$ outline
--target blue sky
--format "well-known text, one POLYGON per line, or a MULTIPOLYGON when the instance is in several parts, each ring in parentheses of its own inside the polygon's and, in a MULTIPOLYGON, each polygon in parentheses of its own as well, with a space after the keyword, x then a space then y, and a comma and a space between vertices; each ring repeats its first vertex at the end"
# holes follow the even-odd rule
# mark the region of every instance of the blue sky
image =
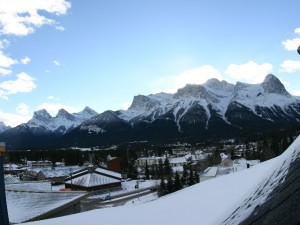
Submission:
POLYGON ((101 1, 91 0, 79 1, 57 0, 0 0, 0 118, 6 125, 15 126, 30 119, 34 111, 44 108, 54 116, 61 107, 70 112, 77 112, 88 106, 100 113, 106 110, 124 109, 129 106, 134 96, 140 94, 146 95, 163 91, 173 92, 189 83, 200 84, 213 77, 233 83, 240 81, 248 83, 260 83, 268 73, 273 73, 283 82, 290 93, 300 96, 300 57, 295 50, 300 44, 300 0, 274 1, 206 0, 163 0, 123 0, 101 1))

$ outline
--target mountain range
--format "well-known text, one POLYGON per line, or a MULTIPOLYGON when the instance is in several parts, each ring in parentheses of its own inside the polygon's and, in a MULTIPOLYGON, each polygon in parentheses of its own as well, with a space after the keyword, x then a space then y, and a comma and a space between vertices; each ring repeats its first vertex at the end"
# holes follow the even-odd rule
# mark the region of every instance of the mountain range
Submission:
POLYGON ((83 146, 93 146, 105 144, 114 144, 131 141, 152 141, 160 140, 169 141, 179 139, 189 139, 196 140, 206 138, 233 137, 237 135, 243 135, 261 133, 274 129, 283 129, 300 124, 300 99, 287 92, 284 86, 276 76, 269 73, 261 84, 248 84, 239 82, 233 84, 215 79, 211 79, 201 85, 188 84, 173 94, 164 93, 152 94, 147 96, 141 95, 135 96, 131 105, 128 110, 106 111, 100 114, 87 107, 82 112, 70 114, 62 108, 54 118, 45 109, 35 112, 32 119, 25 123, 13 128, 6 127, 0 124, 0 141, 5 141, 8 145, 22 147, 50 145, 83 146))

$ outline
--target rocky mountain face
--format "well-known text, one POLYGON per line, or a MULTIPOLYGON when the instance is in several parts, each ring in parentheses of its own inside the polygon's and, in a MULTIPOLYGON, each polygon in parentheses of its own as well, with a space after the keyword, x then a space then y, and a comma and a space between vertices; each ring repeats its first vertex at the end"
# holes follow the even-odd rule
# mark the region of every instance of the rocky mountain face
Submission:
POLYGON ((2 122, 0 122, 0 133, 4 132, 4 131, 9 129, 12 127, 7 126, 2 122))
POLYGON ((64 110, 60 110, 56 117, 52 117, 44 110, 37 111, 28 123, 20 125, 17 129, 30 130, 34 133, 55 134, 61 136, 61 143, 68 145, 75 144, 82 145, 99 145, 103 143, 118 143, 124 141, 157 140, 183 138, 189 138, 198 139, 210 137, 233 137, 237 135, 260 133, 274 129, 283 129, 300 124, 300 100, 288 93, 278 78, 269 73, 261 84, 249 84, 238 82, 234 85, 227 82, 211 79, 202 85, 194 85, 190 84, 180 89, 174 94, 161 93, 145 96, 141 95, 135 96, 129 110, 109 111, 99 114, 87 109, 77 114, 70 114, 64 110))
POLYGON ((92 117, 98 115, 98 113, 88 107, 86 107, 82 112, 70 114, 65 109, 60 109, 56 116, 53 117, 44 109, 34 112, 32 119, 25 123, 13 128, 7 129, 0 134, 0 139, 8 143, 12 143, 13 146, 27 147, 28 146, 38 146, 49 145, 49 142, 55 141, 62 136, 92 117))

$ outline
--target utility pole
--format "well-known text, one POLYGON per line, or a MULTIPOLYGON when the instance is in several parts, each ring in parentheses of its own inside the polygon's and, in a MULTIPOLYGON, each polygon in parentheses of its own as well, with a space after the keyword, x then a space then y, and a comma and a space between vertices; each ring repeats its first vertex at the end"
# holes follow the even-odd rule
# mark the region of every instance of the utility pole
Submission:
POLYGON ((3 157, 5 150, 5 143, 1 142, 0 143, 0 215, 0 224, 7 225, 9 225, 8 215, 7 208, 6 197, 4 180, 4 176, 3 161, 3 157))

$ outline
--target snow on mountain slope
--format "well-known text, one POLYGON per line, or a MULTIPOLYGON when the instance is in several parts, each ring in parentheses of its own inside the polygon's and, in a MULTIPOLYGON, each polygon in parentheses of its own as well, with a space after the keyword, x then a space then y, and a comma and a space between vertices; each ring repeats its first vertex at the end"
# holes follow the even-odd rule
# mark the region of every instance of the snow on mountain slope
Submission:
POLYGON ((202 120, 206 119, 206 129, 208 129, 209 121, 211 117, 211 110, 215 111, 218 117, 222 118, 226 123, 231 124, 227 115, 228 110, 236 109, 241 105, 255 115, 269 121, 274 121, 275 119, 284 117, 288 119, 300 120, 294 115, 300 116, 300 103, 299 99, 290 95, 286 90, 280 80, 270 73, 261 84, 249 84, 238 82, 234 85, 224 81, 220 81, 216 79, 211 79, 202 85, 193 85, 189 84, 179 90, 174 94, 161 93, 147 96, 135 96, 131 106, 128 110, 122 110, 118 111, 119 117, 133 124, 140 121, 146 121, 150 123, 164 115, 171 112, 174 116, 174 121, 177 125, 179 131, 181 131, 181 123, 184 119, 189 123, 193 123, 194 118, 190 116, 184 117, 189 113, 198 107, 198 111, 197 116, 201 111, 204 116, 202 120), (192 118, 191 122, 186 118, 192 118))
POLYGON ((224 224, 228 224, 232 225, 241 223, 258 205, 268 200, 268 197, 277 186, 284 182, 287 174, 292 162, 299 161, 300 155, 300 136, 281 156, 254 166, 251 168, 203 182, 148 203, 142 205, 117 207, 90 211, 70 216, 35 222, 29 224, 49 225, 60 224, 68 224, 79 225, 85 221, 89 221, 89 225, 95 225, 100 223, 113 225, 126 224, 130 225, 141 224, 145 225, 162 224, 170 224, 174 225, 189 224, 217 225, 224 224))
POLYGON ((52 117, 45 109, 34 112, 33 118, 30 120, 25 124, 23 125, 27 125, 30 129, 36 129, 43 130, 46 132, 54 132, 61 133, 61 134, 65 133, 69 130, 80 125, 80 124, 94 116, 96 116, 98 113, 91 109, 87 107, 82 111, 78 113, 69 114, 66 110, 62 109, 59 110, 58 114, 54 117, 52 117))
POLYGON ((1 133, 6 130, 10 128, 11 127, 7 126, 2 122, 0 122, 0 133, 1 133))

